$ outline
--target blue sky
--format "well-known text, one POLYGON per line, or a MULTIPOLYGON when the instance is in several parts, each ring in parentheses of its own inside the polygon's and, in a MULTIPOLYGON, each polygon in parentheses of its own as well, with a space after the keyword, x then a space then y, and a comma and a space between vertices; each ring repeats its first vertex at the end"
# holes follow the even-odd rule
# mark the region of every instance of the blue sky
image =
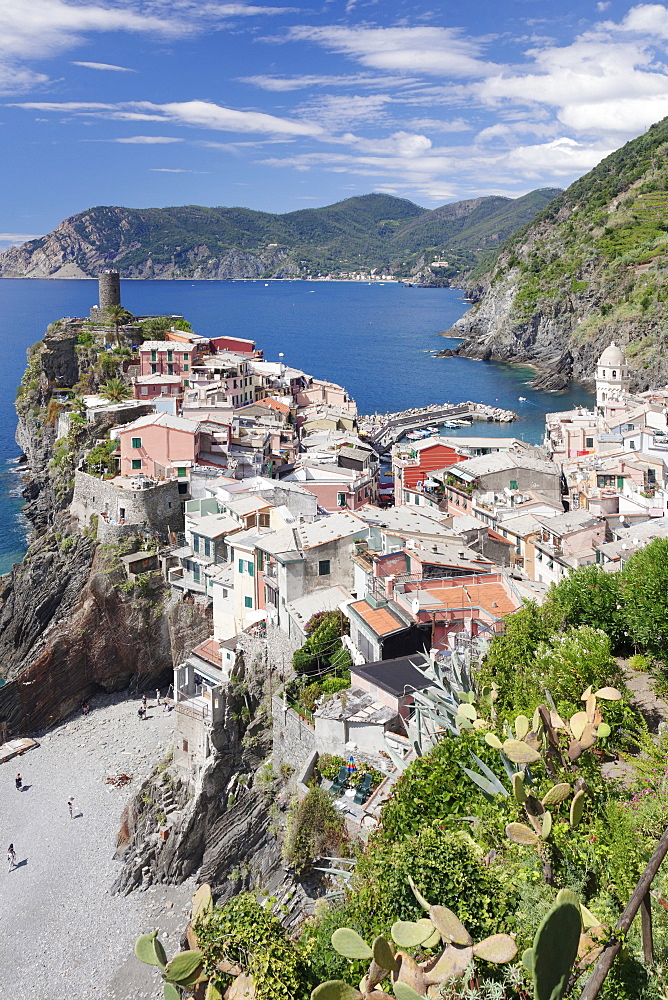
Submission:
POLYGON ((101 203, 139 207, 186 204, 237 205, 280 212, 332 203, 355 194, 379 191, 406 197, 426 207, 483 194, 520 195, 539 186, 564 186, 668 113, 668 9, 664 4, 531 0, 484 0, 435 4, 397 0, 330 0, 309 5, 218 3, 201 0, 91 0, 0 0, 0 247, 46 232, 67 216, 101 203))

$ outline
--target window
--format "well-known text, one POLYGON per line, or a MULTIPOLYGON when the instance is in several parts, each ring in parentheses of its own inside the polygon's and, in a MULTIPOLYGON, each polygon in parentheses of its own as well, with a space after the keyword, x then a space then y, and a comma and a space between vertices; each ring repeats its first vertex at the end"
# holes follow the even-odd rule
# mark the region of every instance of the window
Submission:
POLYGON ((248 575, 252 577, 254 576, 254 566, 253 562, 249 561, 247 563, 247 567, 248 575))
POLYGON ((589 437, 585 438, 585 447, 588 449, 593 448, 594 444, 594 442, 593 437, 589 437))
POLYGON ((167 353, 167 358, 168 362, 172 362, 173 360, 173 350, 168 350, 167 353))
POLYGON ((193 563, 193 576, 194 582, 199 583, 200 581, 200 567, 198 563, 193 563))
POLYGON ((617 378, 617 373, 614 369, 612 373, 612 378, 615 379, 617 378))
POLYGON ((198 535, 193 535, 193 551, 199 553, 200 549, 199 543, 200 539, 198 535))
POLYGON ((189 749, 189 745, 187 740, 183 738, 182 743, 182 750, 184 753, 188 753, 189 749))
POLYGON ((206 538, 204 541, 204 553, 207 557, 211 555, 211 546, 210 539, 206 538))
POLYGON ((617 488, 621 488, 620 489, 624 487, 624 476, 618 476, 617 479, 617 488))
POLYGON ((240 558, 238 561, 238 570, 240 574, 243 574, 244 566, 244 560, 240 558))
POLYGON ((133 437, 132 440, 132 448, 135 449, 141 449, 142 445, 142 439, 138 437, 133 437))
POLYGON ((184 467, 178 467, 177 470, 177 476, 182 478, 186 476, 187 474, 187 469, 184 467))
POLYGON ((189 380, 185 378, 183 382, 184 388, 188 388, 189 386, 189 380))
POLYGON ((188 372, 189 370, 189 366, 188 364, 184 364, 183 367, 183 371, 188 372))
POLYGON ((152 363, 157 361, 157 354, 156 350, 151 350, 151 359, 152 363))
POLYGON ((257 554, 258 569, 261 571, 263 570, 264 562, 264 554, 262 551, 258 551, 257 554))
POLYGON ((270 515, 267 513, 259 513, 259 527, 270 527, 270 515))
POLYGON ((135 470, 140 470, 142 467, 142 460, 140 459, 133 459, 132 462, 132 469, 135 470))
POLYGON ((184 361, 188 361, 189 357, 188 353, 183 353, 183 359, 184 361))
POLYGON ((168 364, 168 373, 169 375, 173 375, 174 373, 174 365, 172 364, 168 364))
POLYGON ((156 374, 158 369, 158 365, 156 364, 151 364, 151 372, 152 374, 156 374))
POLYGON ((517 490, 518 488, 518 484, 516 480, 510 480, 509 488, 512 490, 517 490))
POLYGON ((146 396, 148 395, 148 387, 144 386, 142 386, 141 389, 141 395, 146 396))
POLYGON ((635 450, 636 446, 635 442, 632 439, 629 443, 629 445, 631 450, 635 450))
POLYGON ((330 575, 330 560, 319 560, 319 575, 322 576, 326 575, 330 575))
POLYGON ((414 503, 415 505, 419 505, 420 501, 420 499, 419 495, 416 494, 414 497, 414 503))
POLYGON ((337 507, 347 507, 346 498, 346 493, 337 493, 337 507))
POLYGON ((253 605, 253 598, 248 596, 244 598, 244 604, 245 608, 249 608, 252 609, 253 605))

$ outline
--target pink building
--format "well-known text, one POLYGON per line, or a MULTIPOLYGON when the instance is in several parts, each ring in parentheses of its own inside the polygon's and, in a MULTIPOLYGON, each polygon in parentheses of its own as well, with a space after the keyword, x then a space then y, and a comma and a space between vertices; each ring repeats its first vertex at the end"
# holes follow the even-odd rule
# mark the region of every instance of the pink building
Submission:
POLYGON ((150 400, 160 396, 180 396, 182 389, 182 381, 180 375, 155 374, 141 375, 134 380, 134 393, 135 399, 150 400))
POLYGON ((145 341, 139 348, 141 371, 141 376, 160 374, 165 375, 176 375, 180 377, 183 385, 187 387, 190 382, 193 362, 197 351, 196 345, 192 344, 163 341, 145 341))
POLYGON ((119 429, 117 435, 120 445, 120 474, 125 477, 144 475, 150 478, 178 478, 187 479, 200 451, 200 423, 162 412, 147 415, 119 429))

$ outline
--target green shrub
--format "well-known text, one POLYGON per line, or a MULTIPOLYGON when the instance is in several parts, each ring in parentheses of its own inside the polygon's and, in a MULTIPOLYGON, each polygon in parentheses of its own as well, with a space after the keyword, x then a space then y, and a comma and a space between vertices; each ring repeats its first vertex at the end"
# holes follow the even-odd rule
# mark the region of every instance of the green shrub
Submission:
POLYGON ((279 920, 250 893, 242 893, 232 899, 221 908, 216 907, 206 920, 195 923, 198 943, 204 954, 204 971, 222 986, 224 991, 232 980, 218 972, 217 966, 223 960, 238 964, 255 978, 257 1000, 307 1000, 313 985, 308 967, 303 960, 301 951, 290 941, 279 920))
POLYGON ((392 793, 381 810, 381 839, 385 844, 401 840, 416 833, 424 826, 438 820, 477 814, 485 807, 485 801, 473 783, 466 777, 459 764, 472 767, 471 750, 493 769, 499 768, 499 754, 486 744, 482 736, 477 731, 466 731, 458 738, 446 738, 428 753, 414 761, 396 781, 392 793))
POLYGON ((340 812, 336 810, 329 794, 320 787, 313 787, 301 802, 294 803, 290 811, 286 836, 283 848, 283 855, 287 864, 294 868, 297 874, 303 874, 311 867, 315 858, 323 854, 330 856, 339 854, 347 840, 344 820, 340 812))
POLYGON ((631 641, 642 651, 663 659, 668 659, 668 539, 658 539, 632 555, 622 574, 621 587, 624 625, 631 641))

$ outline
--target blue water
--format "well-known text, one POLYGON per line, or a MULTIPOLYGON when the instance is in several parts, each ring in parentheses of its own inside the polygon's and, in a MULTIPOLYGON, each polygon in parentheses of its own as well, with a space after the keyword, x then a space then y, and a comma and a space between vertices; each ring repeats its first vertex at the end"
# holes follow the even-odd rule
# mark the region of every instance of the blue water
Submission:
MULTIPOLYGON (((184 314, 197 332, 207 336, 229 334, 256 340, 269 360, 276 360, 282 351, 285 363, 346 386, 363 413, 391 411, 449 401, 477 400, 517 411, 521 419, 510 425, 480 424, 473 427, 474 433, 521 436, 536 443, 542 439, 545 412, 580 405, 592 406, 593 395, 579 385, 561 394, 540 393, 526 385, 533 373, 529 369, 461 358, 435 358, 427 352, 455 346, 454 341, 437 336, 465 312, 467 304, 458 290, 409 288, 400 285, 327 282, 199 281, 123 281, 122 302, 133 314, 184 314)), ((25 365, 26 347, 42 337, 48 323, 63 316, 85 316, 97 298, 97 282, 90 280, 26 280, 0 279, 0 305, 5 354, 0 374, 0 573, 5 572, 25 551, 25 521, 21 516, 20 479, 14 470, 18 449, 13 440, 16 421, 13 402, 25 365)))

